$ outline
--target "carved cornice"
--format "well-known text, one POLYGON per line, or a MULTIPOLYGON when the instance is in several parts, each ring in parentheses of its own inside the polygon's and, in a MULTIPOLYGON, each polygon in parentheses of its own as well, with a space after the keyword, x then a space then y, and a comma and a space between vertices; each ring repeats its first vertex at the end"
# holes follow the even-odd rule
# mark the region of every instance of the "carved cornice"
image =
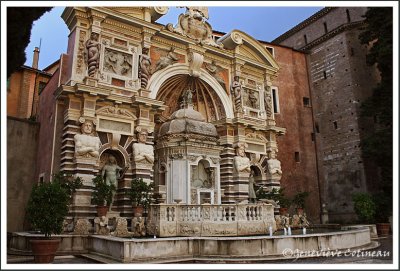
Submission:
POLYGON ((314 47, 331 38, 345 31, 355 28, 365 25, 366 25, 366 21, 359 21, 357 22, 353 22, 345 24, 342 25, 332 30, 326 34, 319 38, 298 49, 298 50, 303 51, 307 51, 314 47))

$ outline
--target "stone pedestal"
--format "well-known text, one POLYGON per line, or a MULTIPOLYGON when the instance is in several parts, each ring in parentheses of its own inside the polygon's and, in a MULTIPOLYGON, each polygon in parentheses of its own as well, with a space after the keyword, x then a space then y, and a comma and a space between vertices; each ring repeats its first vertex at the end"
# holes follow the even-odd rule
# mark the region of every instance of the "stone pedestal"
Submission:
POLYGON ((147 163, 137 163, 133 162, 132 165, 132 169, 133 179, 136 178, 142 178, 144 181, 149 182, 153 179, 153 164, 147 163))
POLYGON ((80 177, 83 181, 83 185, 81 189, 77 189, 73 197, 73 200, 70 212, 70 214, 75 218, 79 217, 84 218, 94 217, 96 213, 95 207, 91 203, 91 197, 93 184, 92 180, 98 173, 98 162, 97 158, 89 157, 91 158, 79 157, 75 157, 74 160, 74 177, 80 177))
POLYGON ((249 179, 250 173, 246 171, 242 171, 244 172, 235 172, 233 175, 233 180, 232 185, 234 186, 230 187, 235 191, 235 195, 234 198, 236 202, 240 202, 244 200, 248 200, 249 184, 249 179))

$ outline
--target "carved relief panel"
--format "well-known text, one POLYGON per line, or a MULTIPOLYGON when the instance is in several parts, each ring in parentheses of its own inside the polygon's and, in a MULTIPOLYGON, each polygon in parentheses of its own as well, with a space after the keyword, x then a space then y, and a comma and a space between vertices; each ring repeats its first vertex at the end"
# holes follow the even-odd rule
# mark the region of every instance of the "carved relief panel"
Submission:
POLYGON ((134 90, 140 89, 140 83, 138 79, 138 49, 136 45, 132 45, 127 41, 121 39, 104 37, 102 40, 102 52, 100 62, 99 82, 134 90))

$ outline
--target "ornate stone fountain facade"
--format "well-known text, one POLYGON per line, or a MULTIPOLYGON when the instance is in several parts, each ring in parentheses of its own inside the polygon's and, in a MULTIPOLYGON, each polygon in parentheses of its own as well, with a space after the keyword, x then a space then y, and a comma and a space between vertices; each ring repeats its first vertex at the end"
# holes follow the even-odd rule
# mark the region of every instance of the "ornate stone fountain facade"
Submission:
MULTIPOLYGON (((179 202, 185 205, 211 204, 211 210, 217 210, 214 205, 246 203, 248 199, 250 171, 254 172, 254 182, 267 188, 278 187, 282 171, 277 157, 278 149, 276 137, 285 133, 285 129, 275 125, 270 88, 279 68, 272 55, 256 40, 244 32, 233 30, 217 40, 212 34, 212 29, 208 21, 208 10, 204 7, 187 7, 186 12, 180 15, 176 26, 169 24, 165 27, 153 22, 167 12, 169 8, 151 7, 67 7, 62 15, 70 30, 67 61, 60 66, 59 86, 55 91, 56 102, 63 105, 56 107, 54 114, 62 116, 62 123, 55 128, 62 136, 59 169, 84 178, 84 187, 78 190, 75 196, 69 219, 71 223, 79 218, 95 219, 95 210, 91 202, 92 178, 101 171, 110 156, 114 156, 119 168, 124 169, 113 204, 113 210, 123 217, 132 218, 131 204, 124 192, 134 178, 142 178, 154 184, 159 204, 173 204, 179 202)), ((253 217, 260 219, 261 212, 253 217)))

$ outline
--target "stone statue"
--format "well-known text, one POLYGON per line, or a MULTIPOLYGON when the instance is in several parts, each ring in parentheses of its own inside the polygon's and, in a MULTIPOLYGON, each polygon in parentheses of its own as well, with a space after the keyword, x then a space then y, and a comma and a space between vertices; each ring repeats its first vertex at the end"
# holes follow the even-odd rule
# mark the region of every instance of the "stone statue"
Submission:
POLYGON ((250 173, 251 169, 250 168, 250 160, 245 154, 245 148, 247 144, 245 143, 239 143, 236 149, 236 155, 234 158, 234 164, 236 172, 246 172, 250 173))
POLYGON ((187 105, 191 104, 189 105, 193 104, 193 94, 194 90, 186 89, 188 90, 185 90, 182 94, 182 103, 183 101, 182 105, 184 106, 187 105))
POLYGON ((126 218, 118 217, 116 223, 116 227, 114 232, 112 232, 112 235, 118 237, 130 237, 133 235, 128 231, 127 224, 127 220, 126 218))
POLYGON ((99 34, 94 32, 92 32, 89 40, 86 41, 85 46, 85 58, 88 68, 88 73, 89 77, 94 77, 95 73, 99 66, 100 50, 100 43, 98 42, 99 34))
POLYGON ((81 126, 81 134, 77 134, 74 136, 75 148, 75 156, 94 157, 96 158, 99 157, 99 150, 101 145, 101 141, 100 140, 97 136, 93 136, 93 125, 92 121, 86 120, 81 126))
POLYGON ((132 224, 131 228, 133 233, 133 237, 139 237, 146 236, 146 228, 145 226, 143 217, 135 217, 133 218, 132 219, 132 224))
POLYGON ((272 100, 270 88, 269 86, 265 86, 264 97, 264 103, 265 109, 267 116, 267 118, 269 118, 271 117, 273 113, 272 108, 272 100))
POLYGON ((156 68, 155 68, 154 72, 158 72, 157 71, 165 68, 177 62, 179 59, 177 55, 174 51, 174 49, 175 48, 171 47, 167 55, 160 58, 156 64, 156 68))
POLYGON ((151 60, 149 54, 148 56, 149 48, 144 47, 142 50, 142 53, 140 57, 139 69, 140 73, 141 84, 141 88, 146 89, 148 82, 151 76, 151 60))
POLYGON ((281 162, 280 161, 276 159, 276 153, 275 151, 271 151, 269 155, 269 159, 267 160, 268 166, 268 170, 271 175, 277 174, 278 175, 282 175, 281 164, 281 162))
POLYGON ((185 8, 187 9, 187 12, 188 14, 195 19, 200 20, 206 19, 207 21, 209 18, 208 11, 208 7, 190 6, 185 8))
POLYGON ((255 91, 254 90, 250 90, 248 98, 249 106, 253 108, 258 108, 258 98, 255 91))
POLYGON ((107 163, 106 163, 102 169, 102 173, 101 174, 105 179, 107 184, 113 184, 116 188, 117 186, 117 180, 121 178, 121 172, 122 168, 117 165, 116 159, 113 155, 109 155, 107 163))
POLYGON ((89 233, 89 229, 91 226, 91 225, 88 219, 85 219, 81 218, 77 220, 76 223, 73 233, 79 235, 88 235, 89 233))
MULTIPOLYGON (((118 187, 118 183, 117 181, 122 178, 127 168, 126 167, 123 171, 122 168, 118 166, 115 158, 113 155, 109 155, 107 163, 103 166, 101 176, 105 179, 107 184, 112 184, 116 188, 118 187)), ((114 201, 115 190, 113 190, 112 195, 112 200, 110 204, 109 210, 110 212, 114 201)))
POLYGON ((148 163, 153 164, 154 162, 154 153, 153 146, 149 145, 146 144, 147 138, 147 131, 143 130, 138 132, 138 143, 134 143, 132 147, 134 156, 134 161, 138 163, 148 163))
POLYGON ((310 223, 307 218, 306 213, 303 213, 303 215, 300 215, 300 225, 303 227, 309 227, 310 225, 310 223))
POLYGON ((95 234, 104 235, 108 235, 110 234, 110 230, 108 228, 108 218, 105 216, 101 216, 103 217, 97 217, 94 219, 95 233, 95 234))
POLYGON ((251 203, 255 203, 256 201, 256 195, 254 187, 254 177, 255 173, 254 170, 251 170, 249 178, 249 193, 248 191, 249 197, 249 202, 251 203))
POLYGON ((241 100, 242 88, 241 84, 239 81, 239 76, 234 76, 234 79, 231 86, 231 92, 234 97, 235 104, 235 108, 236 112, 241 112, 242 110, 241 100))
POLYGON ((215 60, 212 60, 211 64, 205 63, 205 67, 210 74, 219 82, 224 89, 225 87, 225 82, 223 78, 219 76, 218 72, 219 74, 220 69, 216 64, 215 60))

